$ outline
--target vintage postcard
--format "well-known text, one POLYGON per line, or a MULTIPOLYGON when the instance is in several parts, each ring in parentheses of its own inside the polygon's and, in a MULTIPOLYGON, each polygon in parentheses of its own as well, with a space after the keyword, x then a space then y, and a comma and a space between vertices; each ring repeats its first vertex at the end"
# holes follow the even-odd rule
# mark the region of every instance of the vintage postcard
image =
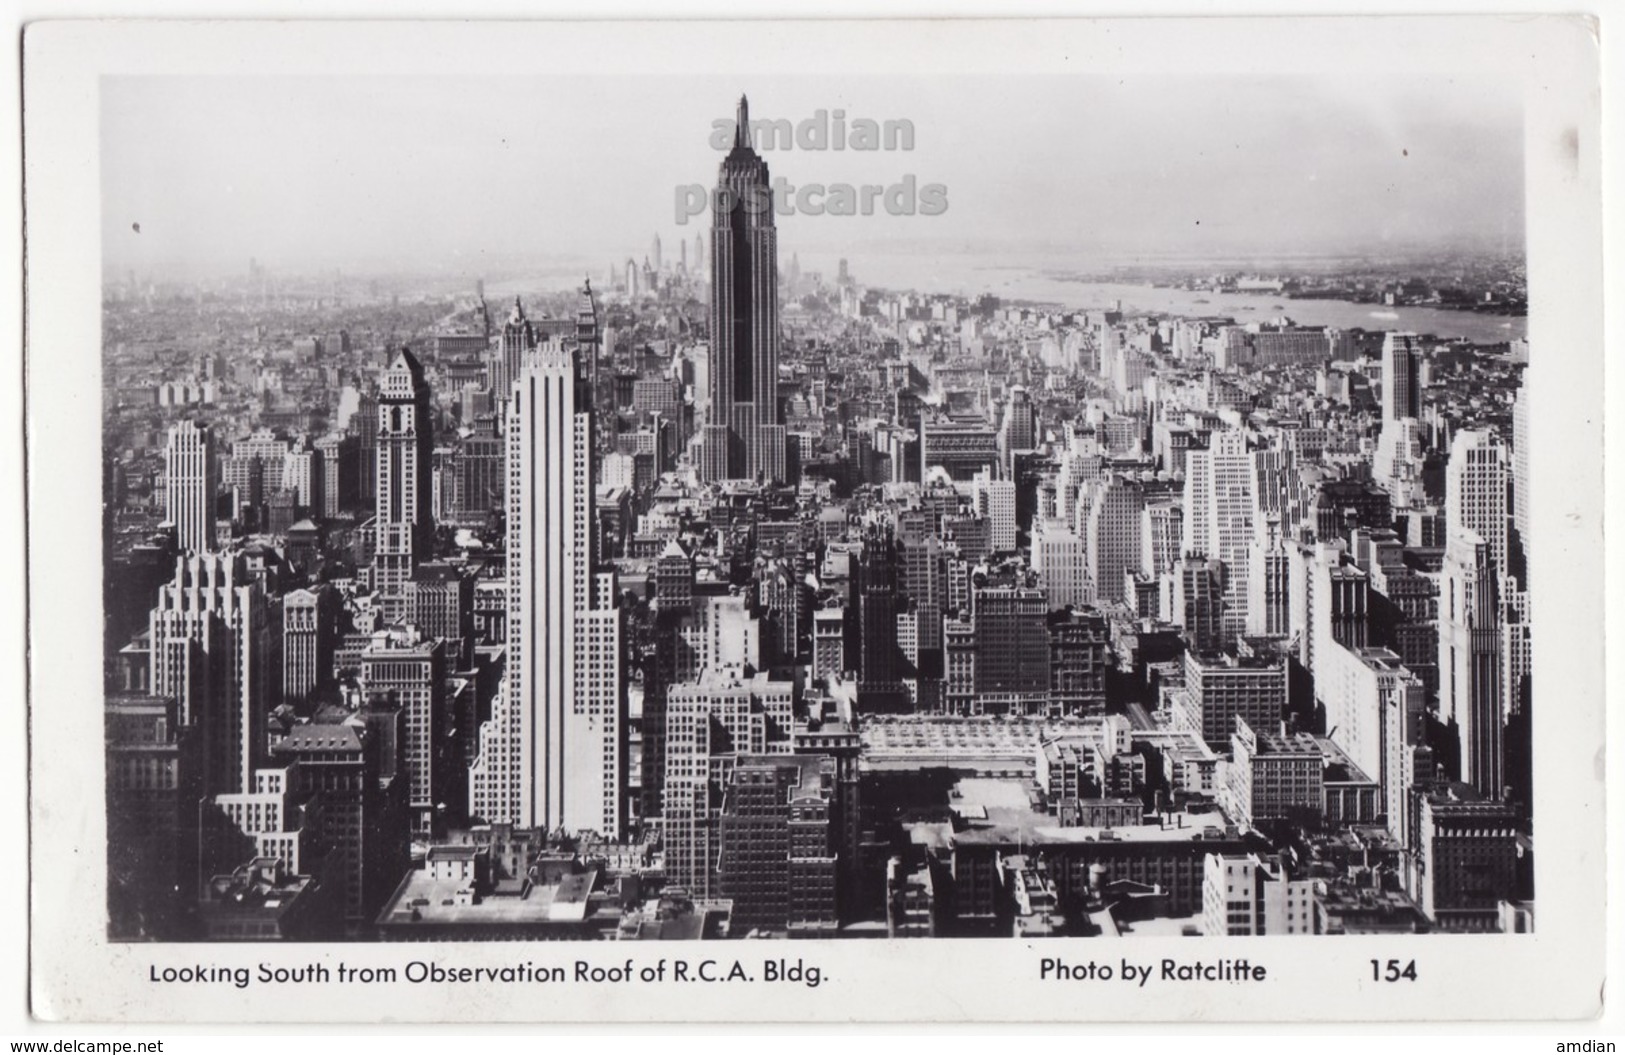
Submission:
POLYGON ((31 645, 32 1011, 64 1022, 1053 1022, 1583 1020, 1599 1013, 1604 972, 1601 172, 1596 23, 1582 18, 1426 18, 575 23, 33 23, 24 37, 31 645))

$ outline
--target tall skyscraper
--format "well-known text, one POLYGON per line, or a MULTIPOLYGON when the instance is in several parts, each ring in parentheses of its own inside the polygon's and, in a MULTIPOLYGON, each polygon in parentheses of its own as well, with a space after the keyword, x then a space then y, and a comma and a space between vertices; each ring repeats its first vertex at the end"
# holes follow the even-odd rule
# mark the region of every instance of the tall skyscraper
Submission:
POLYGON ((1141 563, 1143 488, 1128 477, 1114 475, 1091 486, 1085 525, 1086 564, 1090 580, 1091 600, 1097 603, 1118 602, 1124 600, 1125 572, 1135 571, 1141 563))
POLYGON ((1377 456, 1373 466, 1373 476, 1387 488, 1396 507, 1408 509, 1424 499, 1421 481, 1422 465, 1421 427, 1418 423, 1421 413, 1421 358, 1419 341, 1414 334, 1389 332, 1385 337, 1382 352, 1381 420, 1377 456))
POLYGON ((1187 556, 1176 561, 1164 576, 1162 609, 1173 623, 1184 630, 1190 649, 1204 653, 1217 649, 1223 639, 1221 616, 1222 598, 1220 583, 1221 570, 1216 562, 1200 556, 1187 556))
POLYGON ((1028 715, 1047 711, 1051 679, 1049 647, 1046 619, 1050 607, 1042 590, 1016 587, 987 587, 976 590, 973 619, 976 645, 974 705, 980 713, 1028 715))
POLYGON ((1017 547, 1016 483, 1012 480, 994 479, 990 469, 979 473, 971 488, 974 498, 976 513, 988 522, 991 548, 996 552, 1010 552, 1017 547))
POLYGON ((594 485, 590 393, 575 352, 555 341, 534 354, 511 391, 507 412, 507 676, 488 720, 481 725, 479 755, 470 770, 470 811, 484 821, 550 829, 593 830, 618 838, 624 825, 625 751, 624 692, 621 677, 621 621, 612 574, 595 574, 594 485))
POLYGON ((489 381, 489 388, 496 398, 507 399, 514 381, 521 375, 527 354, 537 346, 538 337, 535 328, 526 316, 520 299, 516 296, 510 314, 503 327, 499 345, 492 359, 489 381))
POLYGON ((343 878, 343 916, 349 926, 364 926, 376 916, 385 898, 400 882, 401 874, 410 866, 409 831, 406 812, 405 781, 381 776, 392 761, 383 756, 388 741, 359 717, 344 724, 298 724, 272 748, 273 759, 287 767, 294 793, 300 796, 320 795, 320 807, 311 818, 329 852, 341 858, 333 871, 343 878))
POLYGON ((359 469, 355 492, 361 502, 370 507, 375 499, 377 459, 378 413, 378 397, 370 391, 359 396, 357 409, 350 421, 356 443, 356 463, 359 469))
POLYGON ((853 587, 857 600, 857 653, 859 674, 858 701, 865 713, 894 712, 908 710, 908 698, 902 683, 906 672, 898 640, 898 562, 895 544, 888 536, 866 540, 863 556, 854 567, 853 587))
POLYGON ((397 350, 382 377, 378 405, 374 587, 381 596, 386 617, 399 619, 405 586, 418 562, 432 556, 434 522, 431 509, 433 450, 429 389, 422 367, 408 349, 397 350))
POLYGON ((1455 433, 1446 470, 1446 544, 1448 548, 1450 536, 1464 530, 1474 533, 1489 545, 1498 579, 1505 577, 1508 566, 1508 511, 1507 507, 1508 475, 1508 452, 1499 435, 1485 430, 1465 430, 1455 433))
POLYGON ((1250 598, 1248 551, 1253 539, 1252 521, 1254 514, 1253 469, 1244 434, 1237 429, 1214 432, 1207 452, 1191 451, 1188 455, 1184 505, 1187 519, 1183 554, 1205 556, 1222 564, 1223 602, 1221 625, 1227 643, 1246 631, 1250 598))
POLYGON ((750 145, 748 102, 740 98, 734 145, 720 167, 716 200, 730 207, 715 209, 711 261, 711 316, 710 423, 705 427, 700 470, 703 479, 783 479, 785 431, 779 419, 777 400, 779 338, 775 226, 768 167, 750 145))
POLYGON ((1280 516, 1270 513, 1255 517, 1253 527, 1254 535, 1248 549, 1249 569, 1249 588, 1248 631, 1249 635, 1282 637, 1290 635, 1290 577, 1291 555, 1287 538, 1281 529, 1280 516))
POLYGON ((1006 475, 1012 474, 1014 453, 1030 450, 1036 445, 1036 416, 1031 397, 1024 387, 1017 385, 1010 390, 999 432, 999 443, 1001 462, 1006 475))
POLYGON ((835 937, 836 925, 837 826, 831 822, 838 807, 835 797, 836 760, 826 755, 766 755, 741 756, 731 773, 716 822, 719 893, 733 902, 732 926, 743 934, 755 929, 813 937, 835 937))
POLYGON ((600 371, 599 364, 603 352, 596 300, 588 279, 584 279, 584 284, 578 295, 574 329, 575 346, 580 374, 589 386, 591 403, 587 408, 594 416, 593 457, 603 453, 607 446, 604 425, 612 433, 614 428, 616 403, 614 394, 615 372, 613 368, 600 371))
POLYGON ((214 525, 214 497, 219 485, 218 451, 211 430, 188 420, 180 422, 170 429, 165 452, 165 516, 175 526, 178 546, 182 552, 207 552, 213 549, 214 525))
POLYGON ((357 445, 353 436, 330 435, 317 440, 314 446, 320 461, 322 508, 313 512, 327 519, 337 518, 340 511, 354 504, 357 467, 355 463, 357 445))
POLYGON ((1094 598, 1085 542, 1061 520, 1041 519, 1035 523, 1031 546, 1031 563, 1052 609, 1089 604, 1094 598))
POLYGON ((449 800, 451 768, 456 763, 450 732, 454 719, 446 713, 444 676, 446 671, 445 646, 440 640, 425 639, 416 627, 376 632, 361 655, 361 680, 369 699, 397 704, 404 714, 404 752, 408 783, 406 798, 413 834, 430 836, 435 832, 437 808, 449 800))
POLYGON ((1530 412, 1528 374, 1526 369, 1513 404, 1512 419, 1513 438, 1512 461, 1512 524, 1515 542, 1511 547, 1515 554, 1508 557, 1514 566, 1508 570, 1519 575, 1523 588, 1528 589, 1530 503, 1529 497, 1530 477, 1529 426, 1530 412))
POLYGON ((289 702, 302 700, 319 684, 329 676, 334 639, 334 614, 330 587, 321 586, 314 589, 298 589, 290 591, 282 598, 282 698, 289 702))
POLYGON ((791 681, 775 681, 765 672, 747 674, 742 664, 720 663, 701 670, 696 679, 672 686, 668 697, 664 815, 667 883, 684 888, 696 899, 717 896, 716 806, 740 755, 790 754, 795 689, 791 681))
POLYGON ((179 723, 173 698, 112 694, 105 700, 106 760, 106 800, 109 936, 115 940, 186 940, 189 918, 196 902, 199 802, 202 792, 198 728, 179 723))
POLYGON ((942 615, 947 602, 945 556, 940 538, 925 525, 904 523, 899 532, 899 550, 904 591, 914 603, 919 613, 918 645, 922 651, 935 652, 941 648, 942 615))
POLYGON ((174 580, 162 588, 150 618, 151 694, 177 700, 176 723, 199 728, 205 793, 236 793, 251 790, 254 768, 262 761, 266 747, 266 719, 272 704, 272 680, 278 671, 274 655, 277 643, 262 588, 248 573, 242 556, 233 552, 185 555, 177 560, 174 580))
POLYGON ((1441 717, 1455 725, 1460 739, 1461 779, 1487 798, 1500 798, 1505 778, 1502 669, 1502 636, 1499 585, 1491 545, 1469 527, 1448 530, 1441 582, 1438 623, 1439 698, 1441 717))
POLYGON ((1406 801, 1405 756, 1416 744, 1425 705, 1423 683, 1402 664, 1398 655, 1383 648, 1348 647, 1327 640, 1317 652, 1322 668, 1315 682, 1318 703, 1325 708, 1327 735, 1365 773, 1379 784, 1379 811, 1386 815, 1388 828, 1396 838, 1402 837, 1406 801))
POLYGON ((1416 335, 1410 333, 1389 332, 1385 336, 1382 352, 1382 379, 1381 402, 1382 424, 1384 428, 1406 418, 1419 418, 1421 414, 1419 373, 1421 358, 1419 341, 1416 335))

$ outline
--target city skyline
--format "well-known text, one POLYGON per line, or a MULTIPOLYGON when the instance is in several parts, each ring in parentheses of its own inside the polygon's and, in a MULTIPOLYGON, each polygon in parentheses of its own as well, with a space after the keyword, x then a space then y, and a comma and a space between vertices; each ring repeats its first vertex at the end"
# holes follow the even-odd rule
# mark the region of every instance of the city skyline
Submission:
POLYGON ((851 120, 908 121, 913 150, 764 150, 776 176, 791 182, 891 186, 907 175, 946 187, 947 210, 936 216, 782 216, 783 248, 813 255, 973 251, 1089 266, 1180 259, 1262 258, 1521 249, 1523 214, 1521 107, 1502 81, 1406 77, 1376 82, 1303 77, 1067 78, 1058 94, 1046 78, 1000 78, 997 94, 975 76, 935 78, 927 89, 898 78, 853 78, 834 92, 801 77, 695 77, 674 94, 662 78, 573 78, 569 103, 549 78, 348 78, 208 79, 128 78, 103 81, 104 264, 110 270, 238 272, 251 256, 282 270, 392 271, 402 266, 472 275, 517 265, 571 268, 646 245, 648 229, 686 238, 708 226, 704 215, 676 224, 673 207, 686 185, 708 185, 722 154, 710 142, 714 124, 733 114, 707 101, 751 94, 759 118, 800 122, 843 109, 851 120), (561 145, 590 144, 599 178, 581 182, 553 161, 561 145), (638 99, 665 91, 670 109, 658 123, 639 116, 638 99), (1043 221, 1021 206, 1032 199, 1047 202, 1043 221), (1097 149, 1130 140, 1132 151, 1097 149), (1014 168, 990 160, 1020 157, 1014 168))
POLYGON ((1184 283, 1193 308, 1213 294, 1350 304, 1389 324, 1418 309, 1492 328, 1493 340, 1218 314, 1021 305, 988 293, 886 291, 841 257, 832 276, 782 259, 775 181, 741 95, 710 198, 710 234, 610 264, 601 283, 492 306, 482 278, 451 299, 371 289, 304 299, 280 294, 260 264, 224 294, 114 280, 105 291, 107 670, 110 929, 114 940, 849 937, 1053 937, 1533 931, 1529 566, 1507 493, 1527 491, 1527 459, 1508 457, 1529 342, 1509 329, 1528 307, 1521 267, 1278 278, 1220 273, 1184 283), (197 884, 151 882, 164 858, 196 861, 197 884))
POLYGON ((1492 16, 439 22, 36 22, 24 34, 28 395, 30 981, 36 1015, 79 1021, 1004 1020, 1583 1018, 1599 1003, 1604 695, 1602 367, 1600 36, 1585 17, 1492 16))

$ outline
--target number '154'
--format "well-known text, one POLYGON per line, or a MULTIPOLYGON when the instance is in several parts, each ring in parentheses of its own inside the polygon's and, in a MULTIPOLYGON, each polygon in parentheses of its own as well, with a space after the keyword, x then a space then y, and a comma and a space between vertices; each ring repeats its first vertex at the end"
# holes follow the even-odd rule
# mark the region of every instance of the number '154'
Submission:
POLYGON ((1415 981, 1419 977, 1414 959, 1402 965, 1398 959, 1390 959, 1384 962, 1372 958, 1370 962, 1373 981, 1396 982, 1402 980, 1415 981))

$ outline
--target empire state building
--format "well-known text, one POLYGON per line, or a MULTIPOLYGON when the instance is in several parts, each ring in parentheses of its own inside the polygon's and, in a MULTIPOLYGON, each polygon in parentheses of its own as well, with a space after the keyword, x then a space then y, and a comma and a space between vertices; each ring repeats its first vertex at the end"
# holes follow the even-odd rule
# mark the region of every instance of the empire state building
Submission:
POLYGON ((714 197, 711 267, 710 423, 704 428, 700 473, 706 481, 736 479, 778 481, 785 477, 785 430, 779 418, 777 398, 779 336, 775 225, 768 167, 751 147, 748 102, 741 96, 733 146, 720 167, 717 193, 714 197))

